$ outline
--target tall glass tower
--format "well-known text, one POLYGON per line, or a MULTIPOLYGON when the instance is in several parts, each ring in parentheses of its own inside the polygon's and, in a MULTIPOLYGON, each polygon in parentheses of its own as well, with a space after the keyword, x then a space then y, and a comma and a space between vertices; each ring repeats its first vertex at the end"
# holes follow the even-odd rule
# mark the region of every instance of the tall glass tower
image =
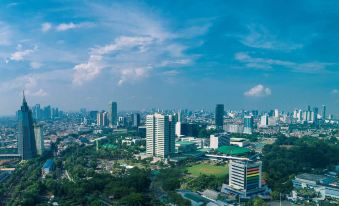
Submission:
POLYGON ((111 127, 115 127, 117 124, 117 118, 118 120, 117 113, 117 102, 110 102, 109 104, 108 113, 109 119, 109 123, 111 127))
POLYGON ((37 153, 35 138, 33 123, 32 112, 29 108, 25 98, 25 95, 23 93, 23 100, 21 108, 18 112, 18 132, 19 130, 18 137, 18 153, 22 156, 22 160, 26 160, 31 159, 35 157, 37 153))
POLYGON ((216 127, 218 130, 222 130, 223 129, 224 113, 224 105, 222 104, 217 104, 215 110, 215 123, 216 127))

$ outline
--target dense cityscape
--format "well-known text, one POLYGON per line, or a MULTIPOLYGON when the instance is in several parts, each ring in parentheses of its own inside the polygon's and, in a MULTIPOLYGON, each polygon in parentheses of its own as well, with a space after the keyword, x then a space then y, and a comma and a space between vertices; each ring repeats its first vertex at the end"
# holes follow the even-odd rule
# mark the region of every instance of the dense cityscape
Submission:
POLYGON ((0 206, 339 206, 339 0, 331 0, 142 0, 0 0, 0 206))
POLYGON ((110 102, 104 111, 88 111, 84 107, 77 112, 65 112, 50 106, 42 107, 38 104, 30 108, 23 93, 22 105, 15 118, 1 118, 0 149, 0 205, 211 205, 215 206, 234 205, 290 205, 294 204, 311 205, 339 205, 339 144, 339 121, 322 105, 320 109, 308 107, 288 112, 275 109, 268 111, 239 111, 225 110, 224 104, 217 104, 214 111, 166 110, 156 109, 145 112, 119 112, 117 102, 110 102))

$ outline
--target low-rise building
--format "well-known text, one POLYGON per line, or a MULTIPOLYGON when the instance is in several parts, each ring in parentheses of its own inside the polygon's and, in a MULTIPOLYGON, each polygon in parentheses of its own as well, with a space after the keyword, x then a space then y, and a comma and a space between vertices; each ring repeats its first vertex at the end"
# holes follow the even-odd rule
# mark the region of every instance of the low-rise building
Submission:
POLYGON ((320 175, 311 174, 307 173, 302 173, 304 174, 297 175, 292 181, 294 189, 294 193, 297 194, 293 196, 295 201, 298 197, 298 190, 303 189, 312 189, 316 192, 320 194, 320 195, 319 199, 332 198, 339 199, 339 179, 332 176, 320 175))

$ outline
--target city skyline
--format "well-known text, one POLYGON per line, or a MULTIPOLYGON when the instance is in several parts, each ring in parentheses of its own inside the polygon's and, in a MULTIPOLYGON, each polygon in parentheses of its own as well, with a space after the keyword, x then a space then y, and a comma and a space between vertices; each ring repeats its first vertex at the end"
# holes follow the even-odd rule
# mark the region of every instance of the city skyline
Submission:
POLYGON ((107 109, 107 103, 113 100, 119 103, 119 110, 144 110, 152 108, 173 108, 208 109, 212 111, 217 103, 225 104, 225 109, 269 110, 276 108, 287 111, 297 108, 305 109, 308 105, 319 107, 326 104, 328 113, 339 116, 339 74, 337 57, 339 52, 337 35, 339 4, 335 1, 275 1, 245 2, 249 7, 235 1, 214 1, 197 3, 177 1, 126 1, 122 2, 102 1, 93 2, 85 1, 60 2, 56 1, 28 1, 23 2, 5 1, 0 4, 0 116, 14 115, 21 102, 21 91, 25 90, 31 106, 40 103, 44 105, 54 105, 66 111, 77 111, 83 107, 95 110, 107 109))

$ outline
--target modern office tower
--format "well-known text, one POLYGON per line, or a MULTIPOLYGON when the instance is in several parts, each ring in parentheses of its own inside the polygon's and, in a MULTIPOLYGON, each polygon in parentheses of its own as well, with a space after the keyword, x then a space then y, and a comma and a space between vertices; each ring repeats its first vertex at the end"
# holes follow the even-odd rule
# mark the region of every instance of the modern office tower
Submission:
POLYGON ((221 134, 216 134, 210 135, 210 148, 213 149, 217 149, 222 146, 226 146, 230 144, 230 136, 225 133, 219 133, 221 134))
POLYGON ((221 130, 223 129, 224 117, 224 105, 222 104, 217 104, 215 110, 215 124, 217 129, 221 130))
POLYGON ((102 111, 100 112, 98 112, 97 115, 97 125, 100 126, 107 126, 109 125, 108 116, 108 112, 102 111))
POLYGON ((235 160, 231 160, 229 164, 229 185, 224 184, 222 187, 222 192, 230 192, 236 195, 238 195, 242 198, 249 198, 257 195, 261 193, 265 192, 266 188, 263 188, 261 183, 262 179, 262 163, 260 162, 245 161, 235 160))
POLYGON ((92 122, 96 122, 97 118, 98 111, 90 111, 89 113, 89 117, 92 122))
POLYGON ((178 137, 182 135, 181 132, 181 119, 182 119, 181 115, 181 111, 179 110, 177 114, 177 122, 175 124, 175 135, 178 137))
POLYGON ((58 118, 59 116, 59 109, 57 108, 52 108, 51 111, 51 118, 54 119, 58 118))
POLYGON ((140 126, 140 114, 139 113, 135 113, 133 114, 132 115, 132 127, 136 127, 140 126))
POLYGON ((246 134, 252 134, 253 128, 253 116, 244 116, 244 128, 243 133, 246 134))
POLYGON ((313 124, 316 125, 318 124, 318 108, 316 107, 313 108, 312 116, 313 124))
POLYGON ((117 102, 110 102, 109 105, 108 114, 109 112, 109 123, 111 127, 115 127, 117 124, 117 118, 118 120, 117 111, 117 102))
POLYGON ((280 110, 276 109, 274 111, 274 116, 275 118, 279 118, 279 114, 280 116, 279 112, 279 111, 280 110))
POLYGON ((43 115, 43 119, 47 119, 45 120, 51 119, 51 106, 49 105, 45 107, 44 106, 43 115))
POLYGON ((326 105, 322 105, 322 120, 325 120, 326 118, 326 105))
POLYGON ((263 127, 267 127, 268 125, 268 115, 264 114, 266 115, 262 115, 260 119, 260 126, 263 127))
POLYGON ((175 134, 178 138, 179 137, 182 135, 181 132, 181 124, 182 124, 179 120, 177 123, 176 121, 175 128, 175 134))
POLYGON ((42 115, 42 112, 40 104, 36 104, 36 105, 32 107, 32 109, 33 119, 38 120, 40 120, 42 115))
POLYGON ((32 112, 29 108, 24 95, 23 93, 23 102, 21 108, 18 113, 19 122, 18 125, 18 132, 19 130, 18 137, 18 152, 21 156, 22 159, 25 160, 31 159, 35 157, 37 152, 36 149, 35 137, 34 133, 33 124, 32 112))
POLYGON ((42 155, 44 151, 44 141, 42 127, 41 125, 36 125, 38 124, 34 125, 34 130, 35 138, 37 153, 38 155, 42 155))
POLYGON ((171 155, 175 153, 175 141, 174 122, 172 122, 171 116, 159 114, 157 113, 153 115, 147 115, 146 118, 146 153, 153 156, 162 158, 166 158, 171 155))

